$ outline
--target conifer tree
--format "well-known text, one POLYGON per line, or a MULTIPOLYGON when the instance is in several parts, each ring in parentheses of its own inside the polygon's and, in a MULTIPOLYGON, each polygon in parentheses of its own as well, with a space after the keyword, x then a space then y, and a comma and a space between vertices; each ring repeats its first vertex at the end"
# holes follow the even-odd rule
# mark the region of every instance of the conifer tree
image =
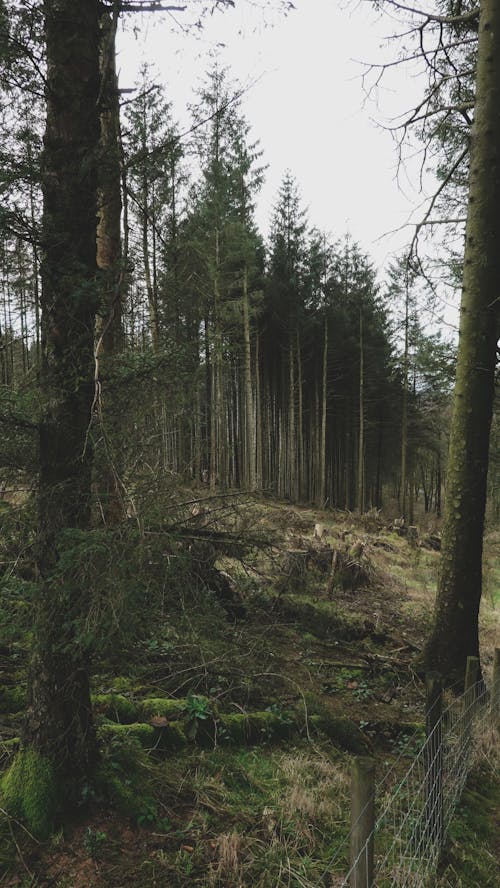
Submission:
POLYGON ((42 311, 43 338, 42 399, 39 444, 40 471, 37 564, 39 575, 34 631, 34 646, 29 685, 29 705, 24 731, 23 748, 3 782, 6 802, 32 820, 31 827, 41 833, 50 829, 56 805, 75 801, 81 781, 89 776, 96 759, 96 747, 89 693, 89 654, 81 633, 86 613, 86 596, 69 581, 64 569, 71 549, 90 524, 91 469, 92 457, 89 435, 93 397, 93 350, 96 307, 96 205, 99 116, 98 2, 73 3, 69 0, 46 0, 44 7, 47 62, 47 115, 44 145, 43 180, 44 213, 43 218, 42 311))

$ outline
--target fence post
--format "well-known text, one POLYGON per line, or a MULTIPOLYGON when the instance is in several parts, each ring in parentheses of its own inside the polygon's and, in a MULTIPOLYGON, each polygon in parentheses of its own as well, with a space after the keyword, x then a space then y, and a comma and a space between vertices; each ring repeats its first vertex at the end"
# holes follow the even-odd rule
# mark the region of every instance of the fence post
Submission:
POLYGON ((496 648, 494 654, 493 679, 491 701, 491 713, 493 726, 500 730, 500 648, 496 648))
POLYGON ((442 686, 440 680, 432 675, 427 675, 426 680, 427 693, 426 704, 426 727, 425 764, 426 777, 425 800, 425 830, 430 842, 434 844, 437 854, 442 846, 444 834, 443 823, 443 773, 442 717, 443 703, 442 686))
POLYGON ((474 656, 467 657, 465 678, 464 699, 464 748, 469 760, 472 741, 472 731, 474 718, 476 710, 477 686, 479 671, 479 659, 474 656))
POLYGON ((374 832, 375 820, 374 787, 375 765, 373 759, 365 757, 357 757, 353 763, 351 773, 351 813, 350 884, 351 888, 372 888, 374 881, 374 832))

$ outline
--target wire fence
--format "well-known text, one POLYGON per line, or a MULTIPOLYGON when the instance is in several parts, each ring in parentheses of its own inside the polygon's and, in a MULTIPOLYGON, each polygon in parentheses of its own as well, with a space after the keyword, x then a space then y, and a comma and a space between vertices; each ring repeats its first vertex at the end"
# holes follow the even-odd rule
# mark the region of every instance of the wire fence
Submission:
POLYGON ((329 885, 336 888, 387 888, 394 886, 421 888, 432 885, 446 834, 474 759, 476 740, 492 720, 498 727, 500 687, 500 652, 497 651, 493 685, 490 692, 482 679, 477 680, 479 662, 474 658, 469 658, 464 694, 443 708, 443 690, 435 683, 428 684, 427 721, 427 737, 404 776, 388 791, 385 777, 377 790, 379 813, 375 819, 375 790, 373 778, 373 761, 365 759, 355 761, 353 771, 350 843, 350 868, 345 876, 330 875, 329 885))

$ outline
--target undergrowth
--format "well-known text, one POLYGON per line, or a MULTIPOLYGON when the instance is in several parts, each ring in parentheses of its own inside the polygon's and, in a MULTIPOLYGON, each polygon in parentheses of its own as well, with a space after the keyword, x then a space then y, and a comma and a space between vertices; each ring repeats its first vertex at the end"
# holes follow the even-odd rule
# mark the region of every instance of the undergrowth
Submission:
MULTIPOLYGON (((102 754, 95 777, 84 786, 77 817, 43 842, 26 833, 25 812, 18 807, 13 819, 0 811, 0 870, 9 884, 63 888, 108 888, 199 885, 226 888, 318 888, 345 873, 349 812, 349 768, 356 743, 376 756, 379 774, 392 764, 396 780, 422 742, 425 692, 416 667, 428 619, 439 555, 411 547, 374 513, 358 525, 353 516, 247 500, 243 507, 217 496, 214 508, 194 515, 181 497, 162 508, 156 503, 149 519, 128 521, 114 529, 66 533, 60 570, 64 581, 90 593, 91 608, 80 630, 82 641, 94 650, 93 701, 102 754), (360 589, 348 583, 329 584, 328 551, 362 551, 367 568, 360 589), (323 538, 315 543, 312 531, 317 520, 325 526, 323 538)), ((33 563, 33 508, 3 511, 0 550, 6 568, 0 588, 0 766, 5 772, 15 759, 23 711, 31 627, 31 602, 37 578, 33 563)), ((439 885, 492 886, 495 843, 487 822, 494 822, 499 802, 491 762, 474 772, 452 832, 439 885), (473 857, 474 834, 482 849, 473 857)), ((484 655, 486 667, 498 617, 488 592, 484 655)), ((498 555, 487 545, 487 575, 492 586, 498 568, 498 555)), ((184 500, 189 503, 195 496, 186 490, 184 500)))

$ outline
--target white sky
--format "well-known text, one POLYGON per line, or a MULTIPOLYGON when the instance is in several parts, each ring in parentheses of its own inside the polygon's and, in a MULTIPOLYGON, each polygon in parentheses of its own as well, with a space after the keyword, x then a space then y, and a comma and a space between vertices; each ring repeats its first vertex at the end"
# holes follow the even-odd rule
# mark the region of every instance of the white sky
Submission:
MULTIPOLYGON (((348 7, 339 0, 295 0, 297 10, 286 17, 261 12, 243 0, 237 0, 236 7, 208 18, 202 34, 176 33, 171 18, 152 14, 127 19, 127 31, 119 36, 119 63, 121 87, 132 87, 141 63, 147 61, 155 64, 181 126, 189 123, 186 104, 194 99, 191 92, 210 65, 209 54, 215 44, 222 43, 221 60, 243 85, 255 82, 243 98, 243 110, 252 127, 252 139, 259 139, 264 152, 262 160, 269 165, 258 209, 258 222, 265 235, 282 175, 288 167, 298 181, 310 224, 340 237, 348 230, 381 270, 389 256, 406 244, 412 235, 411 227, 385 238, 381 236, 404 225, 423 198, 418 192, 418 163, 413 163, 411 176, 415 186, 404 176, 398 187, 396 180, 397 148, 390 134, 374 124, 409 108, 423 87, 418 77, 401 67, 393 72, 390 83, 378 92, 379 105, 364 101, 360 61, 377 62, 396 55, 398 47, 383 40, 397 28, 397 23, 376 14, 369 0, 348 7)), ((178 14, 178 22, 186 21, 186 15, 178 14)))

